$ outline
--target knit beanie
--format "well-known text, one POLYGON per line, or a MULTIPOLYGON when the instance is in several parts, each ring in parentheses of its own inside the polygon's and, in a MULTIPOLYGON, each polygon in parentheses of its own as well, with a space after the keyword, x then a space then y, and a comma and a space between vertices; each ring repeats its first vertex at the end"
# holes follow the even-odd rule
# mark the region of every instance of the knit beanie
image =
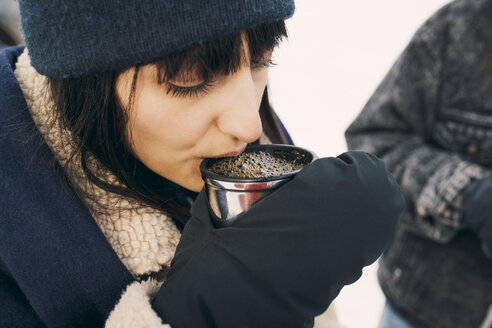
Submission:
POLYGON ((40 73, 47 76, 57 78, 75 77, 124 68, 151 62, 201 43, 267 22, 272 22, 290 17, 294 11, 294 0, 59 0, 18 0, 20 8, 22 30, 33 67, 40 73))

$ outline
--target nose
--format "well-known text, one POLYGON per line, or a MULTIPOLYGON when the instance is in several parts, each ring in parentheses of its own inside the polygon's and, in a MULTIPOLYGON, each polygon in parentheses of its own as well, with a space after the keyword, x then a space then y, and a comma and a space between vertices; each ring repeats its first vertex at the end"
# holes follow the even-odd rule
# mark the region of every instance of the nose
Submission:
POLYGON ((251 143, 258 139, 262 132, 262 125, 259 113, 259 108, 263 91, 266 85, 258 85, 253 79, 249 67, 246 67, 229 76, 227 83, 228 87, 224 91, 225 100, 221 108, 220 114, 217 119, 217 126, 222 132, 246 143, 251 143))

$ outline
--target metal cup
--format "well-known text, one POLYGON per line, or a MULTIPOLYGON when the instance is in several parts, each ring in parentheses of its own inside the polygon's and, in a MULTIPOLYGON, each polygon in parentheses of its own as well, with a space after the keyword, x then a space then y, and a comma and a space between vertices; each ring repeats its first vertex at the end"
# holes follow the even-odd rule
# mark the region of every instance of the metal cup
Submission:
MULTIPOLYGON (((223 158, 209 158, 201 162, 200 169, 209 201, 209 205, 215 225, 219 227, 227 226, 236 219, 238 215, 248 210, 253 203, 266 196, 285 183, 294 177, 300 170, 292 171, 288 173, 277 176, 269 177, 247 178, 235 178, 213 172, 210 168, 216 161, 223 160, 223 158)), ((260 151, 270 154, 275 157, 304 166, 312 162, 318 158, 316 154, 309 150, 298 147, 286 145, 256 145, 247 147, 244 152, 247 153, 260 151)))

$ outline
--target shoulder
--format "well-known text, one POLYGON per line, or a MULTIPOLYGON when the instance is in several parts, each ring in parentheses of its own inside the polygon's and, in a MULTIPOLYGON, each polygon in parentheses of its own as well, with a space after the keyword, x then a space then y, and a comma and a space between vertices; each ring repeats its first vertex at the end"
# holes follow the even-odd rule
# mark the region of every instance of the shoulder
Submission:
MULTIPOLYGON (((23 111, 27 112, 27 105, 18 81, 14 73, 15 67, 17 63, 17 60, 24 50, 24 46, 5 48, 0 51, 0 130, 1 132, 3 127, 11 124, 10 120, 14 119, 18 120, 21 119, 19 113, 23 111)), ((22 120, 26 120, 27 116, 23 116, 22 120)))
POLYGON ((406 49, 411 57, 417 57, 424 62, 431 63, 438 68, 446 62, 454 62, 465 57, 473 57, 470 61, 475 61, 474 57, 484 49, 489 44, 492 39, 492 1, 488 0, 457 0, 449 3, 439 9, 422 24, 416 31, 406 49))
POLYGON ((490 23, 492 16, 492 1, 484 0, 455 0, 442 7, 426 20, 422 26, 418 30, 416 34, 416 39, 420 39, 424 41, 436 41, 436 36, 440 37, 441 42, 451 42, 455 39, 459 39, 459 36, 472 30, 476 30, 478 26, 482 26, 490 23))
POLYGON ((19 46, 9 47, 1 49, 0 54, 0 67, 4 69, 4 65, 9 65, 11 69, 15 66, 15 64, 17 57, 21 55, 25 48, 23 45, 19 46))

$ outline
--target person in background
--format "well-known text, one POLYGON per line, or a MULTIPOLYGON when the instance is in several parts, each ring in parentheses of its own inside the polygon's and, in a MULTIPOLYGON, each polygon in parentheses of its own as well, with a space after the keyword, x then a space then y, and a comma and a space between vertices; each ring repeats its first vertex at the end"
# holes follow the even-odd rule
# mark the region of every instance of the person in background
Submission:
POLYGON ((387 299, 380 326, 386 328, 413 327, 492 328, 492 69, 492 0, 456 0, 443 7, 423 24, 360 113, 346 131, 346 138, 349 149, 371 152, 382 158, 399 183, 405 196, 406 204, 397 236, 380 260, 378 275, 380 285, 387 299))
POLYGON ((147 1, 51 1, 19 0, 23 35, 27 45, 4 49, 0 54, 0 327, 313 327, 314 317, 324 312, 343 286, 359 279, 363 268, 376 260, 395 233, 404 200, 398 186, 379 158, 363 152, 346 152, 335 158, 321 158, 303 168, 294 178, 238 216, 228 227, 214 227, 199 167, 204 158, 239 155, 249 143, 290 143, 290 138, 268 102, 266 85, 274 48, 286 35, 284 20, 294 14, 293 0, 212 1, 188 0, 147 1))

